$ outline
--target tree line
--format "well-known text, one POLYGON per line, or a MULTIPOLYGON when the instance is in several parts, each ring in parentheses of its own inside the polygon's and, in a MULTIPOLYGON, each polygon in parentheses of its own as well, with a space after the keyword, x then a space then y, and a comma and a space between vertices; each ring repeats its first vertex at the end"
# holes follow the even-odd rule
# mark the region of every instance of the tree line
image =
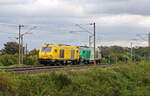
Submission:
MULTIPOLYGON (((8 42, 4 44, 4 48, 0 51, 1 52, 0 57, 0 66, 6 66, 13 65, 17 65, 19 61, 18 59, 19 55, 18 56, 19 50, 19 44, 16 42, 8 42)), ((38 62, 38 52, 39 52, 38 50, 34 48, 33 50, 29 51, 26 53, 25 54, 25 49, 22 45, 21 47, 23 48, 23 53, 24 53, 23 57, 23 61, 24 63, 22 64, 29 65, 36 65, 40 64, 38 62)))
POLYGON ((101 47, 100 47, 102 55, 102 62, 109 63, 115 63, 113 64, 118 63, 124 62, 122 63, 137 62, 148 62, 148 54, 149 52, 148 47, 133 47, 131 52, 131 48, 127 47, 115 46, 105 47, 107 46, 103 46, 101 47))
MULTIPOLYGON (((131 48, 127 47, 115 46, 103 46, 99 47, 101 51, 102 56, 101 63, 108 63, 113 64, 122 63, 139 62, 148 62, 148 47, 133 47, 131 52, 131 48)), ((4 48, 0 51, 1 52, 0 59, 0 65, 9 65, 18 64, 18 58, 19 46, 18 48, 19 44, 16 42, 8 42, 4 44, 4 48)), ((34 48, 34 49, 28 52, 29 53, 24 53, 24 64, 30 65, 34 65, 38 64, 38 54, 39 50, 38 50, 34 48)), ((25 48, 22 49, 24 50, 23 53, 25 50, 25 48)))

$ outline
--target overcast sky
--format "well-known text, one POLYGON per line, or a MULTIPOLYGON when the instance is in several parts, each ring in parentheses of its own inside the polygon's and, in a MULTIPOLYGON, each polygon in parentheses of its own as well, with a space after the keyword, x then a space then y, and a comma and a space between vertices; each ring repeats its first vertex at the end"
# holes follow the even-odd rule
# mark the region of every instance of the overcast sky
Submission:
POLYGON ((147 42, 142 39, 147 39, 147 35, 150 30, 150 0, 1 0, 0 3, 0 49, 3 48, 3 44, 9 41, 17 41, 14 37, 18 37, 18 24, 23 24, 22 33, 29 32, 33 34, 28 34, 24 35, 24 43, 27 43, 30 49, 37 48, 38 50, 40 46, 45 43, 61 44, 80 45, 84 45, 88 44, 88 33, 84 32, 72 33, 68 33, 71 31, 85 31, 79 28, 76 24, 81 24, 80 26, 93 33, 93 26, 89 25, 89 23, 96 22, 97 45, 108 45, 108 46, 112 45, 129 46, 130 42, 133 41, 134 45, 141 46, 147 46, 147 42), (138 41, 134 41, 131 39, 138 39, 138 41))

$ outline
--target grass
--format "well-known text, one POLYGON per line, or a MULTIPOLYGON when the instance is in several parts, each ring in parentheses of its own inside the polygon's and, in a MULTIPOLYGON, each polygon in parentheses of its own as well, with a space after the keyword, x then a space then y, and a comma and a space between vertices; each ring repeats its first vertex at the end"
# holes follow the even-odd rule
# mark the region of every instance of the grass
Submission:
MULTIPOLYGON (((0 66, 0 68, 7 68, 20 67, 25 67, 32 66, 36 66, 38 65, 31 65, 19 64, 13 64, 15 65, 4 66, 0 66)), ((45 65, 39 64, 38 66, 43 66, 45 65)))
POLYGON ((92 69, 88 69, 83 71, 72 71, 66 68, 64 71, 55 71, 47 73, 43 73, 39 74, 29 75, 13 76, 9 74, 4 72, 0 72, 0 95, 5 96, 148 96, 150 93, 150 65, 148 64, 123 64, 125 65, 120 65, 116 66, 99 68, 92 69))

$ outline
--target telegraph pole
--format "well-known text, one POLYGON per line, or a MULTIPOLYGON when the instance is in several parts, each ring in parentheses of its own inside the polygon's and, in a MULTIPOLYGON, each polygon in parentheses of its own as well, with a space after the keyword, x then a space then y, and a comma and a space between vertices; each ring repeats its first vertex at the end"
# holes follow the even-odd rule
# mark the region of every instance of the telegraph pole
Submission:
POLYGON ((90 24, 91 25, 93 25, 94 37, 94 64, 96 67, 96 23, 95 22, 90 24))
POLYGON ((91 40, 92 36, 89 35, 89 47, 91 47, 91 40))
POLYGON ((27 46, 27 42, 26 45, 26 65, 27 63, 27 49, 28 51, 27 46))
POLYGON ((95 22, 93 23, 94 29, 94 63, 96 67, 96 51, 95 53, 96 49, 96 26, 95 22))
POLYGON ((23 44, 23 33, 21 36, 21 64, 23 64, 23 55, 24 51, 23 44))
POLYGON ((133 51, 132 46, 132 41, 131 44, 131 62, 132 64, 132 59, 133 53, 132 55, 133 51))
POLYGON ((20 59, 21 61, 21 55, 20 57, 21 53, 21 27, 24 27, 24 25, 19 24, 19 64, 21 63, 20 59))
POLYGON ((150 32, 148 35, 148 39, 149 51, 149 63, 150 61, 150 32))

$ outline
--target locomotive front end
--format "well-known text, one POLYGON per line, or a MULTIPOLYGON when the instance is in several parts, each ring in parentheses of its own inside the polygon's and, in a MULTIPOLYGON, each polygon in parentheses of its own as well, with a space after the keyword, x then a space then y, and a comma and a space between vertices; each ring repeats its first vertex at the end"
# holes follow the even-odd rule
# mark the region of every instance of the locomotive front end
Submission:
POLYGON ((46 46, 44 46, 40 48, 39 55, 39 62, 51 62, 49 61, 53 58, 52 51, 52 47, 46 46))

